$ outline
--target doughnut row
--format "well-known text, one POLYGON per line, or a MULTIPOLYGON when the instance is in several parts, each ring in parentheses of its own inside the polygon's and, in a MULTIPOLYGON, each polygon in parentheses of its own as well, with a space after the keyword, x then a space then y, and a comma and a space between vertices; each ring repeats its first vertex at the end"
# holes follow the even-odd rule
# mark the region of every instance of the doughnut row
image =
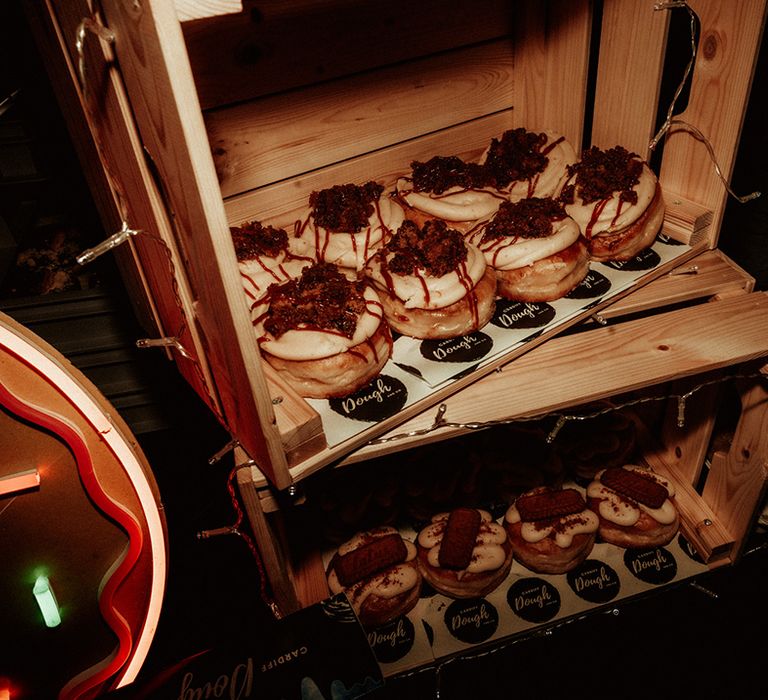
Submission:
POLYGON ((329 398, 351 394, 373 379, 391 356, 392 332, 421 339, 460 337, 481 328, 492 318, 497 298, 532 303, 562 298, 586 277, 591 260, 628 260, 653 243, 663 221, 664 205, 656 176, 640 157, 619 146, 605 150, 590 147, 579 156, 561 135, 516 128, 494 138, 477 161, 465 161, 456 156, 435 156, 425 162, 415 161, 390 189, 376 182, 337 185, 311 193, 307 207, 291 233, 252 221, 231 229, 241 276, 259 346, 267 362, 304 397, 329 398))

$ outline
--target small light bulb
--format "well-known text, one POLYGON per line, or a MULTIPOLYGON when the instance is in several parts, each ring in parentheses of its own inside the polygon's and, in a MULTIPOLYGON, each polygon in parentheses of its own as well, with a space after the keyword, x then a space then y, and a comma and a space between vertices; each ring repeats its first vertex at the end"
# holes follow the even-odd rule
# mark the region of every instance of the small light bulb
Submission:
POLYGON ((36 580, 33 587, 33 592, 42 613, 44 621, 47 627, 55 627, 61 624, 61 619, 58 604, 48 578, 40 574, 36 580))

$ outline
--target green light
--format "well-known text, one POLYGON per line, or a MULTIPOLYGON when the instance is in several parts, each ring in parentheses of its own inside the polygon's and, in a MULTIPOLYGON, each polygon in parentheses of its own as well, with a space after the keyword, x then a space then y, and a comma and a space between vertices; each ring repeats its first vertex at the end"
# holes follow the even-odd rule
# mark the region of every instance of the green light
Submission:
POLYGON ((41 575, 36 578, 33 588, 33 592, 42 613, 44 621, 47 627, 55 627, 61 624, 61 619, 58 605, 54 593, 46 576, 41 575))

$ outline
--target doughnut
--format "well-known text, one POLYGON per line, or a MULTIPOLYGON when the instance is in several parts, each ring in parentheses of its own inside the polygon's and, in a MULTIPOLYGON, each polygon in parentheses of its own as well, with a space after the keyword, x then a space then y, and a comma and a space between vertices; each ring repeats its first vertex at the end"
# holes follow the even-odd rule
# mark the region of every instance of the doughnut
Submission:
POLYGON ((329 188, 312 192, 309 199, 310 210, 300 222, 296 237, 316 251, 317 260, 337 265, 353 277, 361 270, 369 257, 400 225, 404 219, 404 213, 400 205, 384 191, 384 186, 370 180, 363 186, 352 184, 335 185, 329 188))
POLYGON ((417 551, 413 543, 403 538, 394 527, 382 526, 358 533, 339 547, 330 560, 326 571, 327 583, 332 594, 345 593, 361 624, 367 628, 379 627, 405 614, 415 606, 420 594, 422 577, 416 562, 417 551))
POLYGON ((379 293, 385 318, 392 329, 404 335, 425 339, 449 338, 465 335, 481 328, 491 319, 495 308, 496 279, 493 270, 489 268, 483 255, 476 247, 466 243, 458 231, 449 229, 443 220, 430 220, 422 227, 407 219, 389 242, 370 259, 364 271, 379 293))
POLYGON ((599 523, 597 515, 590 510, 580 492, 573 488, 559 489, 540 487, 522 494, 509 507, 504 518, 504 523, 516 560, 530 570, 541 573, 558 574, 570 571, 584 561, 593 548, 599 523))
POLYGON ((494 138, 482 159, 484 167, 490 174, 497 190, 503 192, 510 201, 533 197, 558 197, 565 181, 568 167, 577 161, 577 154, 572 145, 562 136, 551 131, 537 132, 528 131, 524 127, 506 131, 499 139, 494 138))
POLYGON ((672 484, 648 468, 635 465, 625 465, 621 467, 613 467, 600 471, 587 488, 588 506, 600 516, 599 535, 603 541, 625 548, 646 548, 663 546, 672 540, 679 528, 679 516, 674 500, 675 490, 672 484))
POLYGON ((586 242, 576 222, 566 214, 561 203, 551 198, 532 197, 513 202, 504 202, 490 221, 476 229, 467 236, 468 241, 479 248, 483 253, 489 266, 495 270, 498 295, 509 300, 532 302, 550 301, 563 297, 580 283, 589 272, 589 255, 586 242))
POLYGON ((581 160, 568 168, 568 177, 560 196, 567 212, 578 224, 587 241, 591 259, 599 261, 627 261, 652 245, 662 225, 665 209, 662 193, 656 177, 644 160, 620 146, 605 150, 591 147, 582 154, 581 160))
POLYGON ((376 291, 364 281, 350 281, 335 265, 319 263, 303 269, 300 278, 269 288, 269 307, 258 323, 257 339, 265 360, 299 395, 309 398, 328 398, 346 396, 363 387, 381 371, 391 355, 392 341, 390 330, 383 318, 382 306, 376 291))
POLYGON ((270 285, 284 282, 299 276, 303 268, 311 264, 313 260, 311 252, 303 246, 296 247, 284 229, 264 225, 259 221, 246 221, 239 226, 230 229, 244 291, 248 300, 252 321, 256 321, 264 311, 267 305, 267 291, 270 285))
POLYGON ((463 233, 473 228, 477 221, 486 219, 492 216, 506 197, 496 189, 488 170, 476 163, 466 162, 457 156, 435 156, 426 162, 415 161, 411 163, 411 176, 399 178, 396 185, 397 198, 404 208, 406 217, 421 226, 431 219, 440 219, 450 223, 450 227, 463 233))
POLYGON ((512 562, 512 551, 504 528, 492 520, 489 512, 480 509, 461 507, 449 512, 435 515, 429 524, 419 532, 417 539, 418 565, 423 577, 436 591, 453 598, 471 598, 485 596, 501 584, 509 572, 512 562))

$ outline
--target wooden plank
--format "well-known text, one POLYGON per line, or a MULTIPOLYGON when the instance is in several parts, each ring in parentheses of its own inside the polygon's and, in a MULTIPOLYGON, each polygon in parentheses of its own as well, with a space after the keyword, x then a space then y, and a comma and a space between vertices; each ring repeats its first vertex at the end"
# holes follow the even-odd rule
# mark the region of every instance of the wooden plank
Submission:
POLYGON ((250 4, 243 13, 185 23, 182 27, 198 92, 203 109, 234 103, 414 59, 454 48, 488 41, 508 33, 514 21, 513 6, 505 0, 476 0, 470 3, 446 3, 442 0, 369 0, 363 3, 350 0, 261 0, 250 4))
POLYGON ((206 114, 206 125, 223 195, 227 197, 419 136, 503 110, 513 104, 513 57, 508 40, 461 50, 316 86, 239 105, 206 114))
MULTIPOLYGON (((698 129, 710 145, 723 176, 730 182, 765 19, 766 0, 748 0, 724 3, 717 0, 691 0, 690 5, 700 18, 701 32, 695 70, 691 80, 689 100, 685 110, 674 117, 698 129)), ((706 143, 683 127, 674 126, 663 143, 663 155, 660 179, 666 188, 713 211, 712 231, 709 241, 710 248, 716 246, 727 197, 725 186, 718 176, 706 143)))
MULTIPOLYGON (((86 0, 80 2, 50 3, 48 17, 61 54, 57 61, 61 70, 63 63, 73 93, 70 99, 75 100, 90 129, 90 136, 112 197, 111 208, 107 202, 100 210, 105 226, 112 227, 104 232, 105 237, 120 230, 123 222, 143 233, 128 241, 120 259, 125 264, 131 263, 137 266, 135 278, 147 287, 140 292, 147 298, 146 307, 152 312, 138 313, 151 333, 177 337, 186 354, 173 352, 179 371, 217 416, 221 412, 200 335, 194 321, 193 302, 167 213, 145 158, 141 141, 136 131, 127 97, 119 77, 113 67, 114 61, 110 48, 88 31, 84 43, 86 87, 82 90, 77 69, 78 57, 75 47, 78 26, 83 18, 90 15, 86 0)), ((84 147, 80 157, 87 158, 94 154, 90 148, 84 147)), ((136 309, 143 308, 142 302, 135 298, 136 309)))
POLYGON ((516 84, 515 89, 515 125, 533 129, 551 129, 565 136, 579 152, 582 146, 585 115, 591 29, 591 3, 586 0, 555 0, 545 3, 533 0, 515 4, 518 14, 514 26, 516 84))
MULTIPOLYGON (((557 336, 443 400, 446 421, 462 424, 540 416, 630 391, 768 356, 768 335, 764 331, 768 318, 768 294, 754 293, 674 311, 568 336, 557 336)), ((434 440, 445 439, 468 432, 467 428, 455 427, 431 431, 437 412, 436 408, 429 408, 382 434, 377 443, 360 446, 337 463, 344 464, 362 461, 434 440)), ((296 480, 313 465, 308 464, 293 472, 296 480)))
POLYGON ((242 12, 243 8, 242 0, 174 0, 177 16, 180 22, 185 22, 193 20, 220 16, 226 14, 242 12))
POLYGON ((698 299, 705 299, 743 294, 751 292, 754 286, 754 279, 731 261, 718 249, 704 252, 667 274, 640 288, 600 311, 599 315, 603 320, 608 320, 692 301, 698 299))
POLYGON ((142 147, 154 164, 167 209, 173 213, 174 233, 194 297, 195 324, 202 334, 226 424, 248 453, 278 486, 285 487, 290 482, 285 458, 251 325, 229 230, 180 29, 172 3, 155 0, 137 5, 111 0, 102 4, 107 22, 118 38, 115 49, 142 141, 142 147))
POLYGON ((650 154, 649 145, 654 135, 669 17, 667 12, 655 11, 652 3, 640 3, 635 0, 613 0, 603 4, 602 28, 601 32, 591 140, 592 145, 605 148, 621 145, 647 159, 650 154))
POLYGON ((312 191, 348 182, 361 184, 373 178, 391 187, 401 173, 409 172, 411 160, 425 160, 434 155, 459 155, 467 158, 478 157, 494 136, 498 136, 512 126, 512 110, 507 111, 435 133, 313 172, 299 178, 255 190, 239 196, 227 198, 225 208, 230 225, 237 225, 249 219, 257 219, 290 229, 308 205, 308 197, 312 191))
POLYGON ((737 560, 742 553, 755 519, 757 510, 768 489, 768 390, 765 377, 761 379, 742 380, 738 383, 742 409, 741 416, 730 447, 724 459, 713 459, 701 496, 723 520, 726 528, 739 544, 738 549, 733 554, 733 561, 737 560))

